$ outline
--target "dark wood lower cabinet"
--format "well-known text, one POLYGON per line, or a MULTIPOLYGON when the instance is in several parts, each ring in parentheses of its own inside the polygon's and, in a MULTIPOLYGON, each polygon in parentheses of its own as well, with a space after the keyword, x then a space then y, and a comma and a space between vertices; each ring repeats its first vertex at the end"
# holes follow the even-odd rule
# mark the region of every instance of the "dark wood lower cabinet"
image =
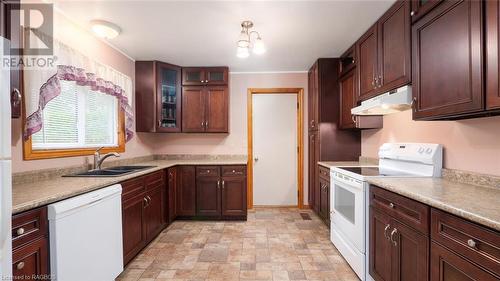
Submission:
POLYGON ((500 280, 500 233, 442 211, 427 206, 421 203, 388 191, 381 192, 380 188, 370 185, 369 272, 372 278, 377 281, 401 280, 462 281, 485 281, 500 280), (391 208, 385 209, 380 203, 385 202, 391 208), (412 221, 417 223, 418 228, 409 225, 412 221), (422 212, 423 208, 429 208, 431 212, 422 212), (398 213, 407 215, 395 218, 398 213))
POLYGON ((42 237, 25 245, 13 250, 12 256, 13 260, 13 280, 49 280, 49 269, 48 246, 48 240, 46 237, 42 237))
POLYGON ((196 168, 196 198, 197 212, 196 217, 203 219, 246 219, 247 215, 247 203, 246 166, 201 166, 196 168))
POLYGON ((177 169, 177 177, 176 200, 176 210, 177 216, 184 217, 191 217, 196 215, 196 187, 195 166, 179 166, 177 169))
POLYGON ((141 251, 144 246, 144 242, 146 239, 146 234, 143 227, 144 223, 144 207, 145 203, 144 196, 140 195, 135 197, 122 203, 122 213, 123 235, 123 244, 124 264, 126 264, 141 251))
POLYGON ((49 263, 49 249, 48 229, 47 206, 35 209, 12 216, 12 245, 13 249, 12 254, 12 270, 13 275, 12 280, 50 280, 49 263))
MULTIPOLYGON (((217 218, 221 216, 221 183, 220 176, 218 174, 198 175, 196 178, 196 216, 210 218, 210 217, 217 218)), ((202 169, 204 168, 200 167, 196 170, 202 169)))
POLYGON ((242 218, 247 216, 247 181, 246 177, 242 176, 227 176, 222 178, 222 216, 225 217, 242 217, 242 218))
POLYGON ((328 226, 330 226, 330 169, 326 167, 316 164, 317 176, 316 180, 314 181, 315 185, 314 195, 317 202, 314 209, 313 209, 316 213, 324 222, 328 226))
POLYGON ((162 231, 166 224, 165 217, 166 198, 164 185, 146 193, 146 197, 148 201, 145 210, 145 214, 146 238, 148 241, 153 239, 162 231))
POLYGON ((432 281, 499 281, 500 276, 496 276, 487 269, 483 268, 453 252, 435 242, 431 242, 431 253, 430 266, 431 270, 430 279, 432 281))
POLYGON ((172 223, 175 219, 177 216, 176 208, 176 204, 177 174, 177 167, 172 167, 167 169, 167 198, 168 202, 167 207, 167 223, 168 225, 172 223))

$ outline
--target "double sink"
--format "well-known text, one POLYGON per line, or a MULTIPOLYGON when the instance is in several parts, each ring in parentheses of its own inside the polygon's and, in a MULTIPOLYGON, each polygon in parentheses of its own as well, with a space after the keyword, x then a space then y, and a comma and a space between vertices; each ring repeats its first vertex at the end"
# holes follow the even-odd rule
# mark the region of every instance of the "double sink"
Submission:
POLYGON ((116 177, 125 175, 141 171, 147 169, 152 168, 157 166, 115 166, 117 167, 112 167, 104 169, 92 170, 91 170, 84 172, 66 175, 62 176, 65 177, 116 177))

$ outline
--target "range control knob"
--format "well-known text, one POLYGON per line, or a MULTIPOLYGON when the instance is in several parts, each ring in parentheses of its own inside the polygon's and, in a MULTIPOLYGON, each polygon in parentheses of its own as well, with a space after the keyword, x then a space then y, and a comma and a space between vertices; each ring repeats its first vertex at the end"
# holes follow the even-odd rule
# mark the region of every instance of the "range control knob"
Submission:
POLYGON ((432 153, 432 149, 431 148, 427 148, 425 152, 428 154, 431 154, 432 153))
POLYGON ((424 148, 422 147, 421 146, 418 150, 418 153, 422 154, 424 152, 424 148))

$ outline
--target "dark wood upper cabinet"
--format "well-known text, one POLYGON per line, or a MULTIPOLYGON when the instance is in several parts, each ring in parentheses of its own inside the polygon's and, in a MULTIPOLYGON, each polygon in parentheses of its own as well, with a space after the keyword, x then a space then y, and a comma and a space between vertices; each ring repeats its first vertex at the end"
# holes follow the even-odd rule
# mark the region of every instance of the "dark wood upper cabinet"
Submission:
POLYGON ((500 87, 499 83, 500 79, 500 57, 499 50, 500 46, 499 42, 500 38, 500 24, 499 20, 500 16, 500 6, 499 1, 485 1, 486 9, 486 24, 485 45, 486 55, 485 53, 486 61, 486 110, 500 109, 500 87))
POLYGON ((183 109, 182 126, 182 132, 197 132, 220 133, 225 133, 229 132, 229 95, 227 86, 208 86, 204 87, 198 86, 194 86, 190 87, 183 87, 183 98, 182 105, 183 109))
POLYGON ((177 196, 176 205, 176 209, 177 216, 196 216, 196 187, 195 166, 178 166, 177 169, 177 183, 176 198, 177 196))
POLYGON ((433 8, 441 2, 444 0, 411 0, 411 10, 410 15, 412 19, 412 22, 416 22, 418 20, 422 17, 433 8))
POLYGON ((319 121, 319 85, 318 87, 319 81, 318 62, 316 62, 310 69, 308 73, 308 121, 309 119, 308 126, 308 130, 317 130, 319 121))
POLYGON ((377 92, 386 92, 410 83, 411 75, 411 49, 410 8, 410 3, 407 1, 398 1, 379 19, 378 24, 378 60, 379 68, 377 81, 379 85, 377 92))
POLYGON ((186 86, 192 86, 215 85, 227 85, 228 83, 229 71, 227 67, 184 67, 182 73, 183 73, 182 84, 186 86))
POLYGON ((341 77, 346 74, 350 72, 350 70, 351 70, 356 67, 356 47, 357 46, 353 45, 344 52, 341 56, 339 60, 338 74, 340 78, 341 77))
POLYGON ((351 111, 352 108, 357 106, 356 74, 355 70, 351 70, 346 74, 339 79, 340 87, 339 85, 340 95, 340 116, 339 125, 341 129, 355 128, 356 125, 352 116, 351 111))
POLYGON ((377 71, 378 67, 377 58, 377 26, 373 25, 358 41, 356 46, 358 61, 357 65, 359 85, 359 99, 365 99, 373 96, 377 85, 378 77, 377 71))
POLYGON ((205 132, 205 111, 206 105, 205 98, 205 87, 194 86, 192 87, 183 87, 182 102, 183 106, 182 127, 182 132, 205 132))
POLYGON ((437 119, 469 114, 484 110, 483 80, 482 29, 482 9, 483 1, 445 1, 429 12, 412 26, 412 39, 413 87, 412 91, 414 100, 414 119, 437 119))
POLYGON ((407 1, 398 1, 356 42, 356 50, 359 87, 359 100, 365 100, 380 94, 397 88, 406 84, 410 83, 411 73, 411 61, 410 10, 410 3, 407 1))
POLYGON ((181 118, 182 114, 181 99, 181 67, 156 61, 137 61, 135 65, 136 71, 136 130, 139 132, 181 132, 181 118))
POLYGON ((224 86, 214 86, 205 88, 206 102, 206 106, 205 110, 206 114, 205 119, 205 131, 212 133, 229 132, 229 107, 229 97, 228 88, 224 86))

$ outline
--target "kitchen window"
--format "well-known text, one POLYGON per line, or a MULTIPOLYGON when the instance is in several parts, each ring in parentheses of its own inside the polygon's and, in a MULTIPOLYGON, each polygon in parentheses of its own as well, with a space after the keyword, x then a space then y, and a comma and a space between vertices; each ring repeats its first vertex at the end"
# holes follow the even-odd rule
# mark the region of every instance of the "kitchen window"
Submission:
POLYGON ((103 151, 124 152, 124 114, 120 108, 118 99, 114 96, 93 90, 88 86, 80 86, 74 81, 68 81, 60 80, 61 93, 48 103, 42 112, 43 124, 40 130, 32 135, 30 139, 25 142, 25 159, 37 159, 84 155, 91 155, 98 147, 104 147, 103 151))

